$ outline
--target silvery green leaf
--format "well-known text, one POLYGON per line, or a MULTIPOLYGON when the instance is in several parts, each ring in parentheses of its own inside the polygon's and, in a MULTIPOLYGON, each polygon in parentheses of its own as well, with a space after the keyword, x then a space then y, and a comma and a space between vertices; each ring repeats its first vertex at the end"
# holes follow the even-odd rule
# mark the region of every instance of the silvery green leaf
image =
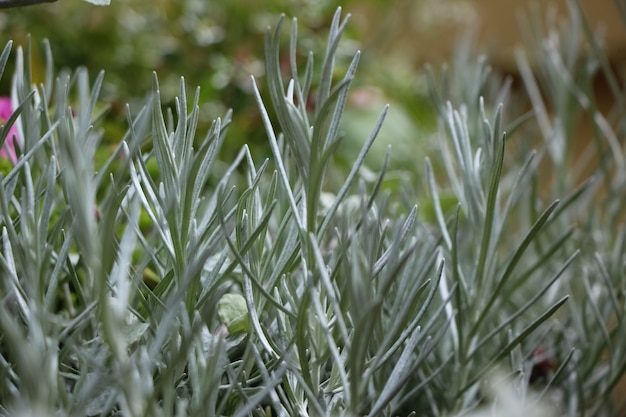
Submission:
POLYGON ((126 325, 120 329, 123 333, 123 336, 127 344, 127 345, 131 345, 139 341, 143 336, 147 330, 150 326, 149 323, 131 323, 126 325))

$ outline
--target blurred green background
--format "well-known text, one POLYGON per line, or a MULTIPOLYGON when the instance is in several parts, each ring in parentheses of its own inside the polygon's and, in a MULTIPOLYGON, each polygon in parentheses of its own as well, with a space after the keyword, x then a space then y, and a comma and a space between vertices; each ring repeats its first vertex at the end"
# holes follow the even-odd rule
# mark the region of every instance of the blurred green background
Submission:
MULTIPOLYGON (((334 13, 341 2, 344 14, 353 13, 341 43, 336 76, 339 81, 356 50, 363 49, 363 54, 353 87, 344 126, 346 142, 337 159, 350 165, 386 103, 392 104, 388 119, 369 160, 372 170, 379 169, 386 146, 393 143, 391 167, 399 173, 417 163, 421 166, 425 139, 421 132, 433 132, 434 114, 428 100, 425 83, 410 61, 386 56, 395 36, 388 30, 377 33, 371 24, 373 16, 397 16, 411 4, 399 2, 393 15, 386 1, 285 0, 224 2, 201 0, 113 0, 109 7, 97 7, 85 2, 73 0, 60 0, 54 3, 0 11, 0 28, 4 42, 13 39, 16 45, 25 45, 29 34, 32 38, 34 82, 42 82, 44 63, 42 40, 50 39, 56 71, 86 66, 93 79, 102 68, 106 72, 102 100, 111 106, 105 122, 105 142, 115 144, 126 130, 124 107, 127 102, 134 108, 143 103, 151 88, 151 74, 154 69, 160 78, 162 100, 172 106, 179 89, 180 77, 184 75, 190 96, 195 86, 201 86, 201 136, 212 120, 233 108, 233 122, 228 132, 223 158, 228 159, 247 143, 256 157, 269 156, 265 132, 251 90, 250 75, 255 75, 264 94, 264 34, 269 26, 275 27, 281 13, 288 18, 283 30, 285 65, 287 65, 287 45, 291 17, 296 16, 298 21, 300 63, 304 64, 308 51, 314 51, 317 70, 321 64, 329 27, 334 13)), ((0 95, 9 95, 11 64, 0 83, 0 95)), ((269 96, 264 96, 270 111, 269 96)), ((379 23, 389 23, 388 18, 379 23)))
MULTIPOLYGON (((313 51, 319 69, 332 16, 339 5, 352 16, 340 47, 336 78, 340 79, 355 50, 363 50, 344 123, 345 143, 336 158, 340 165, 349 166, 386 103, 391 105, 387 120, 369 157, 368 166, 374 171, 379 170, 386 147, 392 144, 389 180, 404 179, 411 183, 423 172, 423 158, 435 149, 435 111, 431 104, 422 66, 429 61, 436 70, 444 62, 453 60, 455 46, 460 36, 467 41, 475 38, 479 47, 465 59, 475 60, 479 52, 486 52, 496 72, 516 75, 511 52, 521 44, 520 16, 527 12, 532 1, 484 0, 260 0, 234 1, 194 0, 112 0, 110 6, 98 7, 80 0, 58 0, 57 2, 0 11, 0 41, 13 39, 16 45, 25 45, 28 35, 32 35, 34 82, 42 82, 44 66, 42 40, 50 39, 57 71, 85 65, 93 79, 102 68, 106 73, 102 100, 111 107, 105 120, 105 143, 112 145, 119 141, 126 129, 124 109, 127 102, 136 110, 151 90, 153 69, 159 74, 163 102, 171 106, 179 89, 180 75, 185 77, 190 96, 195 86, 201 86, 201 138, 212 120, 233 109, 233 122, 229 130, 222 157, 227 161, 246 143, 257 158, 269 157, 266 136, 251 89, 250 74, 255 76, 271 113, 271 105, 264 89, 263 43, 266 29, 274 26, 283 12, 288 18, 283 37, 286 67, 289 21, 294 15, 298 18, 300 64, 305 62, 307 52, 313 51)), ((593 28, 603 21, 609 57, 626 46, 622 23, 611 1, 581 0, 593 28)), ((534 11, 541 16, 550 5, 562 14, 566 14, 566 0, 546 1, 534 11)), ((12 69, 12 61, 0 84, 0 95, 9 95, 12 69)), ((446 95, 454 101, 455 92, 453 87, 446 95)), ((479 94, 487 94, 479 84, 479 94)))

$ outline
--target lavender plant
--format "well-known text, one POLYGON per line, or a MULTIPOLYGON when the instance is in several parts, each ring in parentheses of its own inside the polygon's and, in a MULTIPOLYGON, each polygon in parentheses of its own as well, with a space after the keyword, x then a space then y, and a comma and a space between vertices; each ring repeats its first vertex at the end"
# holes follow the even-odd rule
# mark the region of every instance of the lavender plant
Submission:
MULTIPOLYGON (((104 73, 91 82, 85 69, 55 74, 47 44, 45 82, 33 85, 29 45, 16 50, 11 112, 0 129, 0 140, 16 156, 0 179, 0 222, 3 230, 0 257, 0 413, 4 415, 253 416, 314 416, 481 415, 492 399, 499 414, 565 415, 619 413, 609 398, 624 371, 622 337, 623 244, 621 218, 623 180, 619 116, 603 116, 594 106, 590 79, 599 68, 612 83, 618 110, 624 106, 619 84, 574 3, 572 33, 533 46, 541 54, 539 71, 556 111, 552 117, 536 87, 537 79, 521 52, 517 58, 534 112, 521 114, 516 106, 524 97, 510 91, 510 84, 490 74, 486 63, 463 51, 451 73, 430 71, 431 90, 440 126, 439 153, 426 159, 423 180, 429 193, 398 196, 384 184, 387 156, 378 175, 371 177, 363 164, 388 112, 384 107, 348 171, 333 166, 333 155, 342 149, 342 118, 361 53, 336 67, 338 45, 348 19, 338 9, 330 27, 326 52, 319 64, 310 52, 304 64, 298 62, 297 20, 292 20, 286 71, 279 61, 283 20, 266 33, 265 78, 253 79, 254 93, 268 138, 272 156, 257 162, 245 146, 231 162, 219 160, 220 148, 227 139, 230 113, 218 118, 203 136, 196 131, 200 114, 199 89, 190 98, 183 78, 173 107, 164 107, 156 73, 150 98, 137 111, 127 107, 128 130, 106 162, 97 162, 94 154, 105 133, 97 127, 106 109, 98 100, 104 73), (567 117, 575 106, 593 115, 599 161, 592 181, 572 174, 565 150, 572 144, 573 120, 567 117), (586 31, 592 48, 582 56, 573 42, 577 23, 586 31), (539 129, 544 139, 533 152, 526 144, 539 129), (432 207, 433 215, 422 216, 417 202, 432 207), (267 83, 267 98, 256 83, 267 83)), ((0 76, 13 50, 10 42, 0 56, 0 76)))

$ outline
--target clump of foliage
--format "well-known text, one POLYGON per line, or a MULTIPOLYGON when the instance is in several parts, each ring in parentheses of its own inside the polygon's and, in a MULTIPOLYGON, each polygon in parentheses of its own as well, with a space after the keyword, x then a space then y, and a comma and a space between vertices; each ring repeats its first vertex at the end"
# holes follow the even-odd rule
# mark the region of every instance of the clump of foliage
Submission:
MULTIPOLYGON (((0 178, 0 223, 3 229, 0 256, 0 411, 10 415, 248 416, 315 416, 478 415, 492 401, 500 415, 617 415, 620 407, 611 396, 626 367, 623 351, 624 225, 623 96, 619 82, 574 4, 570 30, 532 44, 538 71, 533 73, 523 52, 518 54, 518 63, 533 111, 522 115, 515 106, 525 95, 510 92, 510 82, 491 76, 485 62, 462 54, 449 73, 430 71, 432 97, 439 116, 439 152, 426 159, 422 187, 405 186, 401 195, 385 182, 388 153, 380 171, 373 175, 363 163, 388 114, 385 107, 348 170, 335 166, 333 156, 342 149, 342 120, 361 53, 357 52, 338 79, 334 61, 347 20, 338 9, 331 24, 326 51, 320 62, 311 53, 300 63, 296 20, 292 22, 286 71, 281 59, 282 20, 265 37, 265 77, 251 84, 272 154, 259 162, 245 145, 231 162, 218 159, 231 119, 230 112, 215 120, 205 135, 197 132, 200 109, 199 90, 190 98, 183 79, 173 107, 163 106, 158 77, 152 76, 152 95, 138 112, 126 107, 128 129, 106 162, 96 163, 95 156, 105 133, 98 127, 104 114, 98 100, 104 73, 91 82, 85 69, 55 75, 49 48, 44 83, 33 85, 29 44, 16 50, 12 97, 16 106, 0 130, 0 143, 17 130, 17 158, 0 178), (596 109, 591 80, 599 72, 610 81, 617 111, 604 115, 596 109), (576 115, 590 114, 596 137, 591 149, 579 154, 573 149, 576 115), (578 43, 580 27, 586 33, 590 48, 582 49, 578 43), (539 95, 538 83, 548 85, 545 96, 539 95), (265 83, 264 95, 256 83, 265 83)), ((1 74, 13 50, 10 42, 0 56, 1 74)))

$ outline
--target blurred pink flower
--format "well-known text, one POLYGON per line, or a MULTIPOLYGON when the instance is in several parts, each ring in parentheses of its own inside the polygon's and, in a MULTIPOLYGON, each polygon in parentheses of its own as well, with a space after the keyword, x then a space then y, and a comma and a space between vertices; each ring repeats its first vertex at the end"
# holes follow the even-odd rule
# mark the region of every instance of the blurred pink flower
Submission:
MULTIPOLYGON (((15 141, 18 141, 17 130, 14 124, 10 129, 8 135, 4 144, 0 150, 0 157, 8 159, 14 164, 17 163, 17 157, 15 147, 15 141)), ((11 99, 8 97, 0 97, 0 125, 4 125, 10 117, 12 113, 11 99)))

